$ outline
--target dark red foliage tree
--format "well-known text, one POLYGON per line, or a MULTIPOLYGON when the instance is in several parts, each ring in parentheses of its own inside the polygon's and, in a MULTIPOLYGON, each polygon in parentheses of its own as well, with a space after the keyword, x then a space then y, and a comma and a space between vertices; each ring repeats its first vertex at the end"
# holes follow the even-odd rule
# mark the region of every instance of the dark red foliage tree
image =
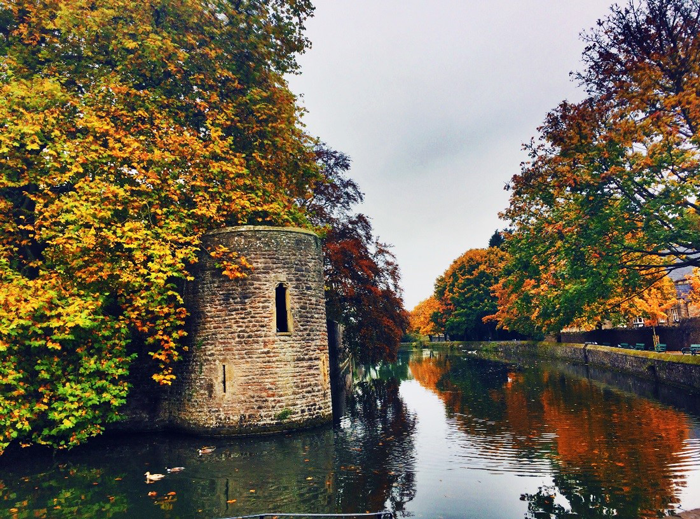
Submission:
POLYGON ((324 144, 319 144, 316 149, 317 158, 326 182, 317 183, 311 198, 303 202, 314 224, 327 229, 324 240, 324 271, 326 282, 326 304, 328 318, 340 322, 344 327, 344 340, 355 358, 361 362, 376 362, 380 360, 395 360, 401 338, 408 326, 408 314, 403 305, 399 268, 389 246, 381 242, 374 236, 370 220, 365 215, 353 213, 353 207, 363 201, 363 195, 357 184, 346 176, 351 161, 347 155, 329 148, 324 144))

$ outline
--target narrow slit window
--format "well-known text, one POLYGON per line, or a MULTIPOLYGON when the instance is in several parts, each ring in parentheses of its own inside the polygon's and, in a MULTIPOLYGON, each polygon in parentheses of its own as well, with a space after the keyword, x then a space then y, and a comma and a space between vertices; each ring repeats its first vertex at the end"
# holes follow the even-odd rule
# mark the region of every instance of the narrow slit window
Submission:
POLYGON ((276 325, 276 329, 277 333, 288 333, 291 331, 290 327, 289 304, 288 289, 284 284, 280 283, 275 290, 276 325))
POLYGON ((225 394, 227 389, 226 384, 227 384, 226 377, 226 366, 224 363, 222 366, 222 385, 223 393, 225 394))

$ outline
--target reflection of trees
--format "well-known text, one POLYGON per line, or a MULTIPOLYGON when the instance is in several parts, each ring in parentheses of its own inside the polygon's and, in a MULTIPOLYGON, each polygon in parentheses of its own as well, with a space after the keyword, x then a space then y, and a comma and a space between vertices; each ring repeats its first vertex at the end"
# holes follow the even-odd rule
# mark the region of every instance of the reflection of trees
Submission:
POLYGON ((367 378, 356 383, 355 390, 349 399, 346 420, 338 437, 336 469, 339 509, 344 512, 355 512, 362 510, 378 511, 387 507, 393 511, 401 513, 407 503, 416 496, 414 468, 415 456, 413 440, 416 424, 416 417, 411 415, 399 395, 399 381, 391 375, 391 370, 404 369, 399 366, 395 366, 379 369, 377 378, 367 378))
POLYGON ((676 490, 685 482, 674 477, 671 467, 678 462, 678 456, 689 433, 689 426, 684 416, 676 411, 642 399, 634 399, 609 390, 603 391, 586 381, 555 378, 546 388, 542 395, 546 420, 556 426, 556 459, 559 474, 555 480, 575 511, 585 509, 614 510, 620 517, 651 517, 677 503, 676 490), (593 495, 606 496, 602 502, 590 501, 593 495))
POLYGON ((54 472, 37 474, 32 477, 22 476, 4 469, 0 478, 0 516, 18 518, 56 518, 93 517, 108 518, 123 514, 127 509, 127 500, 118 483, 112 478, 106 478, 103 470, 68 464, 59 464, 54 472), (71 482, 67 486, 66 479, 71 482))
MULTIPOLYGON (((439 355, 433 358, 422 358, 411 361, 410 369, 415 379, 440 396, 458 428, 468 435, 471 444, 478 446, 483 456, 502 468, 502 459, 516 457, 521 460, 546 457, 548 466, 554 471, 554 481, 559 491, 569 502, 572 512, 585 517, 654 517, 678 503, 676 492, 686 482, 671 469, 679 461, 678 456, 689 433, 689 426, 683 414, 650 401, 595 387, 587 380, 561 376, 548 369, 516 371, 504 364, 456 356, 439 355)), ((533 494, 528 499, 533 508, 557 517, 565 517, 567 512, 562 506, 547 512, 540 505, 548 503, 549 496, 533 494)))
POLYGON ((528 512, 525 517, 528 519, 540 519, 561 518, 578 517, 555 502, 557 488, 547 486, 538 488, 538 492, 531 494, 521 494, 521 500, 528 502, 528 512))
POLYGON ((393 379, 399 381, 407 379, 410 364, 409 357, 403 354, 399 354, 397 361, 390 363, 381 363, 374 365, 360 365, 356 366, 356 370, 354 376, 355 381, 359 382, 376 379, 388 381, 393 379))
POLYGON ((59 453, 55 459, 28 459, 26 463, 13 465, 17 470, 0 469, 0 517, 13 517, 9 510, 22 502, 28 513, 17 517, 63 517, 80 518, 109 517, 117 511, 132 518, 211 517, 225 517, 269 511, 291 511, 326 512, 334 509, 333 476, 335 453, 333 430, 328 427, 287 436, 208 440, 216 449, 210 454, 200 456, 197 452, 204 440, 192 437, 143 435, 120 438, 100 438, 90 444, 67 453, 59 453), (185 466, 184 472, 169 475, 154 484, 146 484, 143 474, 146 470, 164 473, 168 466, 185 466))
POLYGON ((132 518, 225 517, 266 512, 297 512, 320 513, 392 509, 400 512, 415 495, 413 438, 416 422, 399 396, 396 375, 406 376, 408 363, 378 367, 365 371, 366 377, 357 385, 357 393, 349 398, 348 413, 339 428, 322 427, 317 429, 267 437, 219 439, 204 439, 187 436, 144 435, 102 437, 74 450, 42 458, 26 450, 14 461, 5 453, 0 466, 0 517, 94 518, 127 515, 132 518), (165 467, 184 466, 184 472, 170 474, 154 484, 145 484, 144 471, 165 473, 165 467), (214 452, 200 456, 197 450, 205 444, 215 446, 214 452))

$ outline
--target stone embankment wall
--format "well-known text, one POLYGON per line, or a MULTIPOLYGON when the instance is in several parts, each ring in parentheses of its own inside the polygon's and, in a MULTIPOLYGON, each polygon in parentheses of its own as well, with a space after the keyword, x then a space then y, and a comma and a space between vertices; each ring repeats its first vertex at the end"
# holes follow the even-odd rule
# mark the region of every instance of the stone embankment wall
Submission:
POLYGON ((164 420, 174 427, 208 435, 239 435, 264 433, 310 426, 330 421, 332 417, 321 244, 316 234, 300 229, 265 227, 236 227, 210 233, 204 239, 204 249, 212 250, 218 245, 223 245, 245 257, 253 266, 247 277, 232 280, 222 275, 213 258, 204 253, 185 296, 192 317, 189 330, 190 350, 178 370, 176 383, 161 405, 164 420))
POLYGON ((659 354, 654 352, 625 350, 617 348, 595 345, 552 343, 521 341, 507 342, 466 343, 467 347, 493 352, 509 359, 534 356, 549 359, 556 359, 625 372, 666 383, 700 390, 700 356, 680 356, 676 354, 659 354))

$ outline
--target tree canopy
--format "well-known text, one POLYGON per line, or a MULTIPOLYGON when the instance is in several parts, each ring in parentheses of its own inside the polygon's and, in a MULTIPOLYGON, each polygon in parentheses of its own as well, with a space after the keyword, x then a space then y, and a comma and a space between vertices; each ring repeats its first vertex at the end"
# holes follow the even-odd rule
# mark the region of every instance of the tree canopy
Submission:
POLYGON ((353 212, 355 205, 363 201, 364 196, 355 182, 345 175, 351 166, 349 156, 331 149, 324 144, 318 144, 315 149, 324 181, 316 184, 312 196, 302 203, 312 221, 316 226, 325 228, 324 246, 324 271, 326 282, 326 308, 328 318, 344 325, 343 339, 355 358, 360 362, 373 363, 382 360, 395 361, 402 336, 409 326, 408 314, 403 305, 399 268, 389 246, 374 236, 370 220, 363 214, 353 212))
POLYGON ((421 335, 426 336, 434 335, 440 333, 436 323, 433 319, 433 315, 437 313, 440 307, 438 300, 433 296, 430 297, 418 303, 414 309, 410 313, 410 324, 409 328, 411 332, 421 335))
POLYGON ((511 258, 498 288, 499 310, 496 317, 504 327, 527 331, 529 324, 542 331, 556 331, 576 320, 596 320, 663 279, 669 270, 700 263, 700 219, 698 215, 698 125, 700 121, 700 4, 693 0, 647 0, 616 7, 592 30, 585 34, 584 70, 575 75, 588 94, 580 103, 563 102, 548 115, 536 138, 527 147, 531 158, 509 184, 512 199, 503 215, 511 227, 505 244, 511 258))
MULTIPOLYGON (((143 0, 1 0, 0 5, 0 345, 0 451, 11 440, 71 446, 100 431, 105 422, 119 418, 116 411, 127 395, 126 374, 135 355, 129 345, 138 337, 154 361, 154 380, 165 385, 173 380, 172 364, 180 357, 185 313, 180 288, 189 279, 188 268, 200 251, 200 236, 210 228, 252 223, 309 225, 304 210, 296 201, 308 197, 321 176, 312 143, 299 122, 300 113, 282 75, 297 70, 296 55, 309 46, 302 29, 313 8, 306 0, 143 0)), ((247 263, 228 250, 215 250, 225 275, 243 276, 247 263)))
POLYGON ((439 328, 452 337, 468 340, 478 340, 491 338, 491 325, 484 324, 483 319, 497 310, 496 300, 491 291, 498 280, 506 254, 497 247, 490 247, 486 249, 470 249, 454 261, 443 275, 436 280, 434 296, 438 303, 438 310, 432 316, 439 328))

